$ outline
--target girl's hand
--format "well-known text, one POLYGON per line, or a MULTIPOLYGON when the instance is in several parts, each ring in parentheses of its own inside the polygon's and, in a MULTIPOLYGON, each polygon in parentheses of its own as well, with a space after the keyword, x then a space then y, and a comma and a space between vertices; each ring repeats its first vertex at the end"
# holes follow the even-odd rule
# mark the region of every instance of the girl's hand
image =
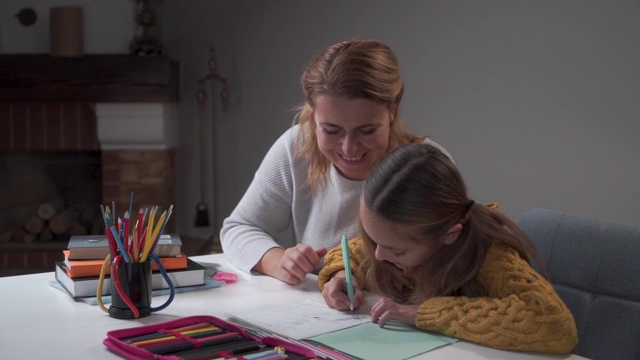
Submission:
POLYGON ((372 307, 371 314, 371 320, 375 323, 379 323, 379 327, 384 327, 388 320, 394 320, 406 324, 415 326, 415 320, 419 305, 400 305, 387 298, 382 298, 372 307))
MULTIPOLYGON (((322 293, 325 302, 332 308, 339 310, 349 310, 351 304, 347 294, 347 290, 345 270, 341 270, 334 275, 324 286, 322 293)), ((364 293, 359 287, 356 278, 352 277, 354 289, 353 308, 356 309, 362 305, 364 298, 364 293)))

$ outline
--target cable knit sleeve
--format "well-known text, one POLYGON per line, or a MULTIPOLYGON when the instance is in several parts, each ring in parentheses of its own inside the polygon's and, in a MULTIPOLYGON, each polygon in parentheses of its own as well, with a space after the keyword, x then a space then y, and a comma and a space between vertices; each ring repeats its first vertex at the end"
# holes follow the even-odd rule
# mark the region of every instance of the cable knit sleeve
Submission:
MULTIPOLYGON (((324 264, 318 275, 318 283, 321 290, 323 289, 325 284, 332 278, 333 274, 345 268, 341 244, 328 251, 324 258, 324 264)), ((363 288, 365 283, 365 276, 360 270, 360 263, 365 255, 364 245, 361 238, 357 237, 349 241, 348 245, 349 247, 350 259, 352 271, 360 287, 363 288)))
POLYGON ((433 298, 421 304, 416 317, 416 326, 427 331, 432 331, 499 349, 565 354, 570 352, 578 342, 575 320, 569 310, 553 289, 552 285, 530 267, 528 263, 521 258, 514 249, 500 245, 494 245, 490 250, 476 280, 489 292, 487 297, 470 298, 462 296, 433 298))

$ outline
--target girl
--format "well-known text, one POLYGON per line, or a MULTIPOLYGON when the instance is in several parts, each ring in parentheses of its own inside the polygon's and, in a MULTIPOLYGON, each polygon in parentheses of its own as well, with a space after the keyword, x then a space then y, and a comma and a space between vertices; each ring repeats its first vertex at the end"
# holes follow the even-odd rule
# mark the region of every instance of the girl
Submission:
MULTIPOLYGON (((364 295, 358 284, 383 296, 371 309, 371 319, 382 327, 390 320, 418 326, 422 330, 432 331, 501 349, 555 353, 569 353, 577 343, 577 332, 573 316, 549 283, 530 266, 530 259, 537 260, 535 247, 528 237, 511 221, 499 212, 495 205, 485 206, 468 199, 462 177, 450 159, 438 149, 426 144, 414 144, 400 147, 383 158, 371 172, 365 183, 361 199, 360 216, 361 237, 351 240, 349 246, 356 290, 353 303, 356 308, 362 304, 364 295)), ((329 251, 319 275, 319 284, 327 305, 342 310, 349 308, 350 302, 345 292, 344 264, 340 246, 329 251)))

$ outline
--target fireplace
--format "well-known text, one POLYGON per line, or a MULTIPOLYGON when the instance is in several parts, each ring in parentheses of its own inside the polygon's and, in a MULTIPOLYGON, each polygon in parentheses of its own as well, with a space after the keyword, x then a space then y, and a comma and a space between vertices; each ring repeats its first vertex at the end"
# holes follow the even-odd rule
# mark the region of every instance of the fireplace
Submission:
MULTIPOLYGON (((0 180, 0 276, 52 271, 55 261, 62 261, 62 253, 71 235, 104 233, 99 205, 115 202, 119 215, 123 213, 134 193, 133 208, 157 206, 162 210, 175 203, 174 128, 176 122, 175 105, 177 98, 177 65, 165 58, 142 59, 130 56, 97 55, 70 59, 53 58, 39 55, 0 55, 0 67, 9 71, 0 74, 0 169, 3 173, 0 180)), ((165 232, 175 231, 174 222, 168 222, 165 232)))

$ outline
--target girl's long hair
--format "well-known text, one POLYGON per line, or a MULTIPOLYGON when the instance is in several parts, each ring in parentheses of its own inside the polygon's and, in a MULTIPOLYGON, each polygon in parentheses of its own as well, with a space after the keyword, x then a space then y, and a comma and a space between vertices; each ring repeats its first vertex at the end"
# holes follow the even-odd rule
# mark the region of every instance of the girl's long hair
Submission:
POLYGON ((399 106, 404 92, 404 83, 399 70, 398 60, 389 46, 380 42, 366 39, 354 38, 330 46, 315 57, 303 73, 300 79, 305 101, 298 109, 293 124, 300 123, 296 154, 307 159, 309 166, 307 179, 314 193, 323 185, 331 162, 323 156, 318 147, 316 137, 316 124, 314 120, 315 99, 322 95, 345 97, 351 99, 364 98, 386 106, 392 117, 388 150, 394 149, 401 145, 425 139, 409 131, 398 115, 399 106))
POLYGON ((540 263, 535 247, 529 238, 518 226, 499 211, 480 204, 470 203, 462 176, 449 158, 434 146, 423 144, 410 144, 399 148, 386 155, 371 172, 365 182, 362 197, 367 209, 389 221, 417 229, 419 241, 436 241, 458 222, 464 227, 454 244, 441 246, 427 262, 404 271, 385 261, 376 261, 375 256, 376 245, 360 224, 360 228, 368 255, 362 263, 367 279, 367 284, 373 289, 399 302, 418 304, 432 297, 463 295, 472 297, 485 295, 485 291, 474 281, 483 263, 488 250, 493 244, 500 243, 516 249, 522 258, 529 262, 531 258, 540 263))

